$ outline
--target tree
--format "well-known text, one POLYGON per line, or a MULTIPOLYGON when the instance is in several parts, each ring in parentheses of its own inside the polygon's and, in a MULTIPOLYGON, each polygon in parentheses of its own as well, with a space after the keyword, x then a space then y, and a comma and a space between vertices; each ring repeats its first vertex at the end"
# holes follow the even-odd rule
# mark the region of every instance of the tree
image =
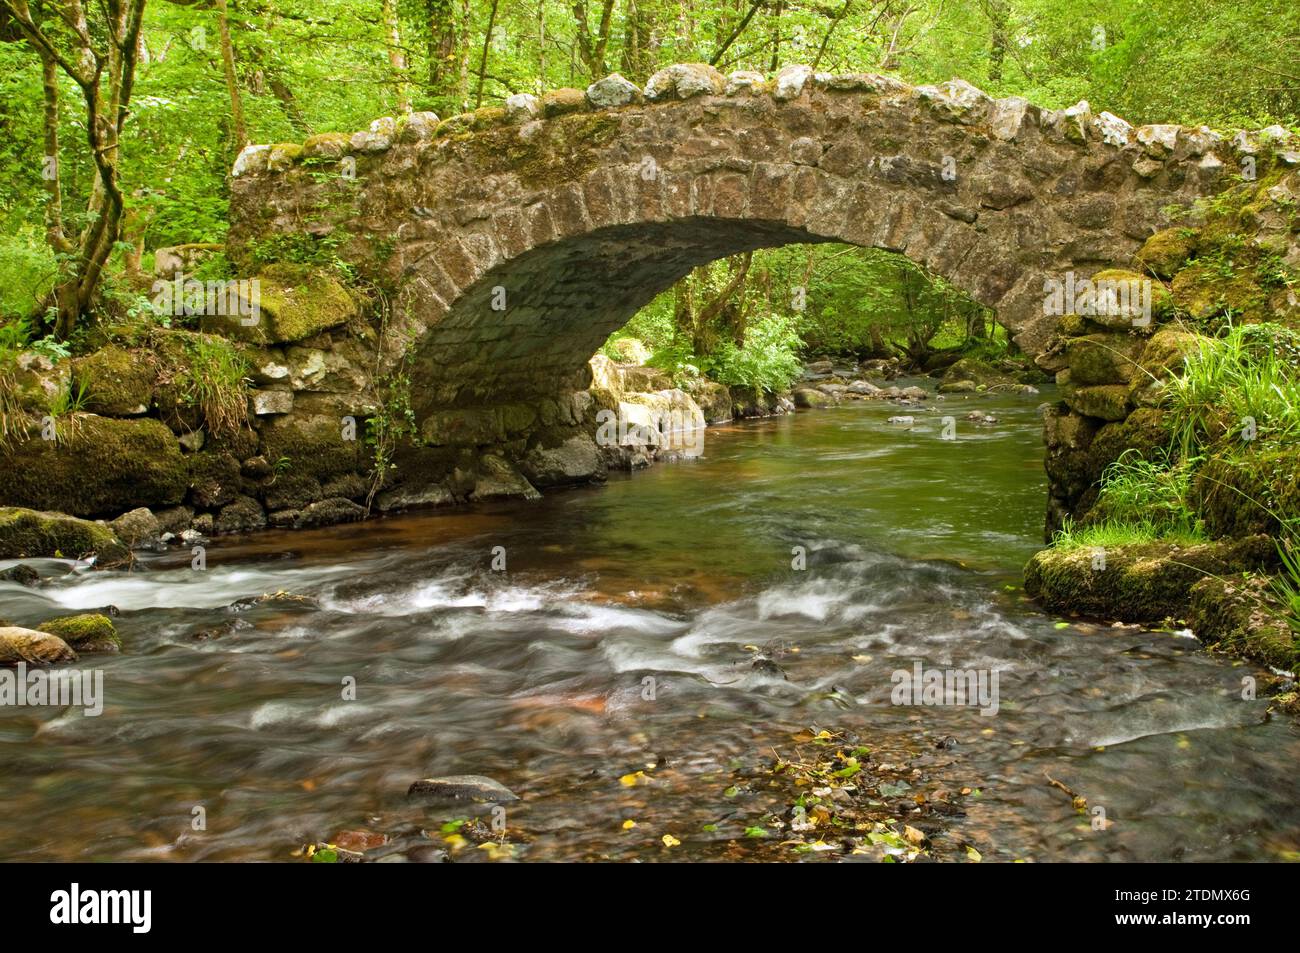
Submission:
POLYGON ((27 0, 0 0, 0 11, 41 60, 45 106, 45 149, 43 172, 47 193, 46 238, 60 259, 60 272, 45 307, 55 311, 54 334, 62 340, 70 336, 81 316, 89 310, 119 235, 125 204, 120 184, 119 145, 133 89, 145 0, 107 0, 88 9, 80 0, 65 0, 37 21, 27 0), (85 224, 75 238, 71 237, 72 226, 64 220, 58 132, 60 104, 59 73, 69 77, 79 92, 85 117, 85 137, 96 174, 85 212, 85 224))

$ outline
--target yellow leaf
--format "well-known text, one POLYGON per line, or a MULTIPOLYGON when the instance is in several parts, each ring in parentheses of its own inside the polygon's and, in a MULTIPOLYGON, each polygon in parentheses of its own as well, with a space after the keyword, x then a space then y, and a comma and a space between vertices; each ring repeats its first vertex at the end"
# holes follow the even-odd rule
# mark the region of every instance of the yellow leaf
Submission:
POLYGON ((444 838, 445 842, 454 850, 459 850, 467 846, 467 841, 462 835, 453 833, 444 838))
POLYGON ((670 834, 666 834, 662 836, 662 841, 665 847, 672 848, 680 845, 680 841, 670 834))
POLYGON ((640 783, 646 783, 648 780, 642 771, 638 771, 624 775, 619 780, 622 785, 628 787, 635 786, 640 783))
POLYGON ((631 830, 637 826, 637 821, 630 819, 623 821, 622 828, 624 830, 631 830))

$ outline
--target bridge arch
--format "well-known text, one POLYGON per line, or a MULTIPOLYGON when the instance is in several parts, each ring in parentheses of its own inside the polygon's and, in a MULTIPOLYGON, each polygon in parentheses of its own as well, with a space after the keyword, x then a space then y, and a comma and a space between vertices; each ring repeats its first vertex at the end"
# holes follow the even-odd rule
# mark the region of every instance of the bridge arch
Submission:
POLYGON ((1095 116, 1085 102, 1064 111, 1043 110, 1017 97, 995 100, 962 81, 918 88, 878 75, 829 76, 793 66, 768 84, 748 73, 723 77, 707 66, 679 66, 658 73, 643 92, 612 78, 585 91, 562 91, 440 121, 428 114, 378 121, 356 136, 314 136, 297 151, 265 145, 244 150, 232 176, 232 253, 270 235, 302 232, 336 241, 340 255, 391 288, 396 307, 379 365, 408 361, 418 413, 530 400, 583 389, 589 382, 588 359, 609 333, 694 266, 740 251, 799 242, 840 242, 902 253, 992 309, 1025 351, 1046 361, 1056 323, 1043 309, 1045 282, 1127 264, 1143 239, 1169 223, 1163 210, 1220 190, 1247 143, 1227 143, 1204 127, 1133 126, 1105 112, 1095 116))

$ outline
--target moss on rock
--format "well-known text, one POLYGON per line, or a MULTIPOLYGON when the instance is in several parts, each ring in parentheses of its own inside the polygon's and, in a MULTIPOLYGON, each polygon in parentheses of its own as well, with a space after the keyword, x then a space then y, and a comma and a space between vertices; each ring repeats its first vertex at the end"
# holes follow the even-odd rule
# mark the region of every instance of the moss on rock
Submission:
POLYGON ((79 652, 118 651, 121 647, 121 640, 112 621, 105 615, 94 613, 86 613, 47 620, 38 626, 36 630, 57 636, 79 652))
POLYGON ((188 484, 188 464, 173 433, 158 420, 145 418, 126 420, 82 414, 63 425, 64 436, 58 441, 29 439, 0 454, 6 478, 0 482, 0 504, 61 512, 79 516, 115 515, 140 506, 156 507, 180 504, 188 484))
POLYGON ((94 554, 100 566, 118 563, 129 558, 129 548, 104 525, 59 513, 43 512, 17 507, 2 507, 0 511, 0 558, 74 558, 94 554))
POLYGON ((116 346, 107 346, 75 360, 73 364, 73 380, 86 394, 85 409, 93 413, 115 416, 137 416, 147 412, 152 403, 156 375, 153 365, 141 355, 116 346))
POLYGON ((279 471, 298 476, 310 476, 323 479, 349 472, 363 472, 369 467, 362 439, 364 435, 359 421, 354 439, 345 439, 347 425, 338 418, 323 415, 301 416, 295 414, 274 420, 262 430, 262 453, 279 471))
POLYGON ((1230 312, 1241 319, 1250 322, 1265 321, 1270 315, 1268 291, 1261 286, 1253 269, 1246 267, 1234 267, 1210 260, 1199 260, 1178 273, 1173 280, 1172 291, 1176 304, 1194 319, 1204 320, 1230 312))
POLYGON ((1066 358, 1069 364, 1072 383, 1082 386, 1130 383, 1139 371, 1138 358, 1146 346, 1145 340, 1134 335, 1119 333, 1089 334, 1071 339, 1066 347, 1066 358))
POLYGON ((1130 413, 1129 386, 1124 384, 1110 384, 1080 387, 1074 386, 1072 380, 1070 385, 1063 388, 1062 398, 1070 408, 1083 415, 1109 421, 1119 421, 1125 419, 1130 413))
POLYGON ((1269 568, 1278 560, 1273 540, 1262 535, 1241 539, 1184 546, 1165 542, 1157 542, 1106 547, 1048 548, 1034 555, 1025 568, 1025 591, 1050 610, 1130 622, 1151 623, 1184 618, 1189 610, 1191 588, 1208 575, 1227 575, 1269 568))
POLYGON ((1096 293, 1093 303, 1093 313, 1087 316, 1092 323, 1111 328, 1141 326, 1138 322, 1145 321, 1148 316, 1141 306, 1149 293, 1150 317, 1153 321, 1171 316, 1174 311, 1174 301, 1169 289, 1162 283, 1126 269, 1105 269, 1093 275, 1091 280, 1096 293))
POLYGON ((323 331, 346 323, 358 315, 359 307, 356 298, 324 269, 282 262, 266 266, 258 277, 257 322, 247 326, 239 314, 208 315, 202 318, 203 331, 262 346, 300 341, 323 331))
POLYGON ((1198 468, 1192 482, 1192 502, 1212 536, 1239 536, 1258 532, 1278 533, 1282 522, 1300 519, 1300 446, 1293 444, 1265 444, 1242 452, 1222 453, 1207 460, 1198 468))
POLYGON ((560 88, 544 92, 541 98, 541 108, 543 117, 548 118, 585 110, 588 106, 585 91, 574 88, 560 88))
MULTIPOLYGON (((474 162, 486 172, 517 175, 524 186, 531 188, 552 187, 559 182, 577 182, 601 163, 601 148, 616 137, 622 127, 618 112, 603 112, 562 115, 546 123, 533 135, 526 138, 520 135, 519 126, 497 126, 464 137, 463 147, 471 150, 474 162)), ((585 103, 585 93, 575 91, 585 103)))
POLYGON ((351 135, 346 133, 335 133, 320 133, 309 137, 303 142, 301 154, 303 159, 338 159, 351 151, 351 135))
POLYGON ((1233 655, 1247 658, 1287 671, 1295 671, 1300 664, 1300 642, 1281 614, 1281 607, 1272 593, 1269 579, 1258 575, 1232 578, 1206 577, 1191 588, 1188 623, 1202 643, 1219 648, 1233 655))
POLYGON ((1174 227, 1157 232, 1147 239, 1134 257, 1135 263, 1140 267, 1163 279, 1171 279, 1197 251, 1197 230, 1184 227, 1174 227))

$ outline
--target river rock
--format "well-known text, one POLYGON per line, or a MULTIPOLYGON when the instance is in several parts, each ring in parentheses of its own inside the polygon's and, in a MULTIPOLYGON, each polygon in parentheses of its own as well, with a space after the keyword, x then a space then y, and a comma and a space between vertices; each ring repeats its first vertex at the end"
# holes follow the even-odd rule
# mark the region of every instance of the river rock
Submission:
POLYGON ((796 407, 808 409, 826 408, 834 405, 835 398, 819 389, 811 387, 797 387, 793 393, 793 400, 796 407))
POLYGON ((0 558, 48 557, 57 558, 76 558, 93 554, 100 566, 111 565, 129 558, 129 548, 107 527, 102 524, 57 513, 33 510, 17 507, 0 507, 0 558))
POLYGON ((310 504, 301 511, 294 522, 294 528, 301 529, 358 521, 365 518, 366 512, 364 507, 345 498, 335 497, 310 504))
POLYGON ((499 455, 489 453, 482 456, 479 460, 478 476, 471 496, 477 500, 511 499, 538 500, 541 495, 515 467, 499 455))
POLYGON ((157 542, 161 534, 161 524, 148 507, 140 507, 123 514, 108 525, 119 538, 133 548, 150 545, 157 542))
POLYGON ((376 505, 380 512, 388 512, 413 508, 448 505, 455 502, 454 496, 446 486, 440 483, 423 486, 401 486, 379 493, 376 499, 376 505))
POLYGON ((0 581, 14 582, 27 587, 36 587, 40 581, 40 575, 38 571, 29 566, 21 563, 0 571, 0 581))
POLYGON ((38 626, 37 631, 59 637, 78 652, 115 652, 121 649, 121 640, 112 621, 105 615, 97 613, 84 613, 47 620, 38 626))
POLYGON ((604 465, 598 449, 593 439, 585 432, 572 435, 557 446, 546 446, 541 442, 531 447, 521 464, 522 473, 535 486, 551 486, 583 482, 604 476, 604 465))
POLYGON ((15 626, 0 627, 0 664, 9 665, 25 662, 29 664, 51 664, 76 660, 77 654, 65 641, 57 636, 43 632, 15 626))
POLYGON ((507 802, 521 800, 518 796, 500 783, 488 777, 476 775, 456 775, 421 779, 414 782, 408 790, 408 797, 416 797, 447 800, 461 800, 495 802, 507 802))
POLYGON ((265 528, 266 523, 265 514, 261 505, 257 500, 247 496, 237 496, 232 502, 222 508, 215 519, 214 530, 218 534, 251 532, 265 528))

